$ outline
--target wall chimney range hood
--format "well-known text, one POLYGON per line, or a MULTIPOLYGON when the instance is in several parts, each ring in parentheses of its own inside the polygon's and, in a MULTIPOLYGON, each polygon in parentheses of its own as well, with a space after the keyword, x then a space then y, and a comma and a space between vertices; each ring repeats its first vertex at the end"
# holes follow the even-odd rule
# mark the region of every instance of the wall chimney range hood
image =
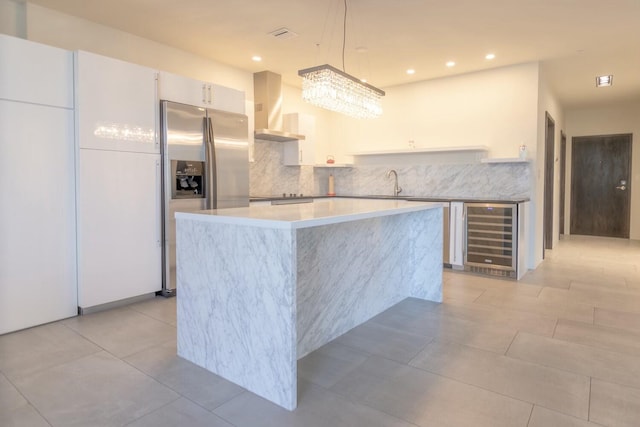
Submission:
POLYGON ((304 140, 305 136, 287 132, 283 130, 282 107, 282 87, 280 75, 270 71, 263 71, 254 74, 254 83, 255 139, 282 142, 300 140, 304 140))

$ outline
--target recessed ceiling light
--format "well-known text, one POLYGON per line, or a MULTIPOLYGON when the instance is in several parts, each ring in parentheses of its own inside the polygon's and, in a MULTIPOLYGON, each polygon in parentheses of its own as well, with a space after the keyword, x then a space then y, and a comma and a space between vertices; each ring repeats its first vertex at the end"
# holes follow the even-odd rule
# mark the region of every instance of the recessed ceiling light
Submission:
POLYGON ((251 59, 256 62, 258 62, 262 61, 262 57, 258 55, 253 55, 251 59))
POLYGON ((363 78, 359 80, 363 83, 366 83, 367 81, 367 80, 363 78))
POLYGON ((413 69, 407 69, 406 73, 410 75, 411 75, 415 74, 415 70, 413 69))
POLYGON ((485 59, 489 60, 493 60, 495 58, 495 54, 491 53, 490 53, 485 56, 485 59))
POLYGON ((600 76, 596 77, 596 87, 603 87, 612 86, 612 80, 613 76, 611 75, 602 75, 604 76, 600 76))
POLYGON ((453 61, 448 61, 446 64, 447 67, 452 67, 456 65, 457 64, 453 61))

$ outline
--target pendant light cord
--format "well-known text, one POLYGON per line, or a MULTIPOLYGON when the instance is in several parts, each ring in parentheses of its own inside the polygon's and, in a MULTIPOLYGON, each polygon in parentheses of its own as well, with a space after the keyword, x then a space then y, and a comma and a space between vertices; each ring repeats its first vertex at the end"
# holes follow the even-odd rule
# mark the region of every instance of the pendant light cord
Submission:
POLYGON ((343 72, 346 72, 345 67, 345 52, 346 36, 346 32, 347 10, 347 0, 344 0, 344 9, 343 30, 343 34, 342 55, 342 66, 343 72))

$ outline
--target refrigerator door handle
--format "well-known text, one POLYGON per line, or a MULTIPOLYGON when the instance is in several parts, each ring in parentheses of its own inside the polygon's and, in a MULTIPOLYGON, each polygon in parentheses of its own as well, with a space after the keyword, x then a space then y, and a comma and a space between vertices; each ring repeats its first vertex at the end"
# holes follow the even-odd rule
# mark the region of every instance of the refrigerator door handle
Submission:
MULTIPOLYGON (((158 206, 160 212, 162 212, 162 176, 161 165, 160 160, 156 160, 156 190, 155 188, 156 196, 156 206, 158 206)), ((156 242, 159 247, 163 247, 163 236, 162 217, 161 213, 156 216, 157 226, 157 237, 156 242)))
POLYGON ((155 149, 159 154, 160 150, 160 105, 158 85, 159 85, 159 73, 155 73, 154 98, 155 96, 155 108, 154 112, 155 116, 154 142, 155 149))
POLYGON ((205 158, 206 162, 205 165, 206 173, 205 177, 206 181, 206 209, 216 209, 217 191, 217 183, 215 182, 216 170, 215 153, 212 122, 210 117, 205 117, 205 131, 204 135, 205 145, 205 158))

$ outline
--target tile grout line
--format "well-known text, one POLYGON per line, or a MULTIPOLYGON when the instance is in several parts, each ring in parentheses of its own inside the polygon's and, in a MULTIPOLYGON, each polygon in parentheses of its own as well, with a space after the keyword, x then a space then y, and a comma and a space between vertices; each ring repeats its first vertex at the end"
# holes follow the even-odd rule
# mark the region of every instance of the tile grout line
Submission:
MULTIPOLYGON (((245 393, 252 393, 246 390, 226 401, 222 404, 216 407, 215 409, 211 410, 204 408, 206 410, 210 413, 219 418, 233 427, 237 427, 237 424, 234 424, 231 420, 226 418, 221 414, 214 412, 218 409, 223 405, 229 402, 239 396, 245 393)), ((190 399, 187 400, 191 401, 190 399)))
POLYGON ((177 326, 170 323, 162 319, 160 319, 140 310, 135 308, 136 307, 130 307, 131 310, 135 312, 151 319, 165 324, 172 327, 177 328, 177 326))
POLYGON ((430 371, 417 366, 410 365, 410 367, 426 372, 432 375, 447 379, 464 385, 482 390, 486 392, 490 393, 510 399, 516 401, 532 405, 533 406, 537 405, 550 410, 566 415, 576 418, 581 419, 575 415, 564 412, 558 409, 554 409, 538 404, 535 402, 528 401, 518 397, 500 392, 475 384, 459 380, 459 379, 438 373, 430 371))
POLYGON ((28 406, 32 407, 42 418, 49 426, 53 427, 53 425, 41 412, 31 401, 23 392, 10 378, 3 374, 3 375, 7 381, 11 384, 19 395, 24 399, 28 406))
POLYGON ((589 379, 589 403, 587 406, 587 420, 590 421, 591 421, 591 399, 593 384, 593 377, 590 376, 589 379))
MULTIPOLYGON (((393 418, 404 422, 416 427, 421 427, 408 419, 402 417, 385 411, 373 405, 367 403, 352 399, 351 397, 334 390, 329 388, 325 391, 341 399, 345 399, 354 405, 369 408, 393 418)), ((391 359, 381 356, 373 354, 367 358, 367 360, 373 357, 375 357, 389 361, 406 367, 413 368, 426 372, 430 374, 437 375, 430 372, 411 365, 401 363, 395 360, 391 359)))
MULTIPOLYGON (((488 289, 489 288, 485 288, 480 294, 479 296, 472 300, 472 303, 477 303, 477 300, 481 298, 485 293, 488 289)), ((500 307, 501 309, 501 306, 500 307)))
POLYGON ((516 330, 516 332, 513 337, 507 348, 503 354, 505 356, 506 356, 518 335, 519 335, 520 331, 521 330, 516 330))
POLYGON ((123 426, 129 426, 133 423, 140 420, 140 419, 145 417, 170 405, 174 403, 183 397, 181 394, 177 393, 178 397, 175 399, 150 411, 139 416, 132 420, 123 426))
POLYGON ((556 333, 560 318, 558 317, 557 316, 556 320, 551 337, 551 338, 555 338, 556 333))
POLYGON ((409 366, 413 366, 409 364, 431 344, 437 339, 435 338, 431 338, 428 342, 417 351, 404 365, 409 366))
MULTIPOLYGON (((72 359, 62 361, 49 366, 43 367, 30 372, 26 375, 19 375, 22 377, 26 377, 34 375, 45 371, 51 369, 68 364, 69 363, 77 361, 90 356, 95 355, 101 352, 106 352, 110 354, 106 349, 86 337, 64 323, 63 323, 65 319, 57 321, 47 324, 40 326, 43 326, 55 324, 59 324, 68 329, 72 332, 80 337, 98 348, 98 350, 72 358, 72 359)), ((29 328, 19 331, 15 331, 19 333, 33 328, 29 328)), ((9 380, 9 376, 5 373, 2 374, 9 380)))
POLYGON ((531 410, 529 416, 526 426, 528 427, 530 425, 532 417, 533 412, 535 408, 536 404, 532 404, 531 410))

